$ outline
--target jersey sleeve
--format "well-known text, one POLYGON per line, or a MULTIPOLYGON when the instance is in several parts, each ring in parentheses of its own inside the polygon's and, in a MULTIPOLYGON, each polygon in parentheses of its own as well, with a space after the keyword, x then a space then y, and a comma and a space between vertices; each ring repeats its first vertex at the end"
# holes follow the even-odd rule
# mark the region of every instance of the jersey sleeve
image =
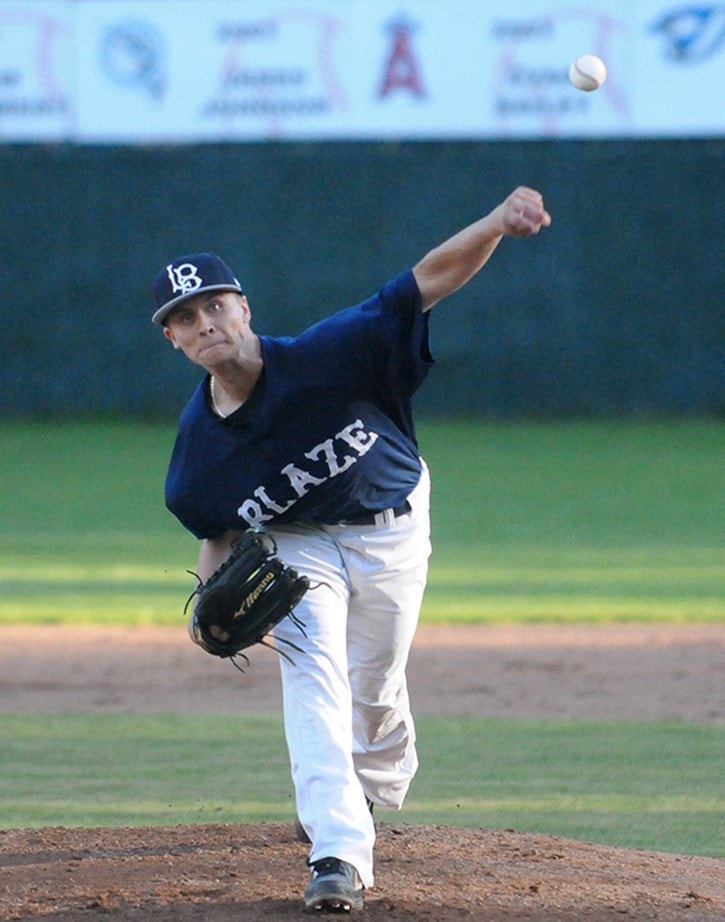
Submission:
POLYGON ((384 285, 380 291, 363 302, 334 314, 310 328, 297 339, 303 356, 307 354, 317 365, 317 374, 324 374, 326 369, 366 390, 370 396, 386 399, 392 392, 402 400, 409 399, 425 379, 433 362, 429 340, 428 312, 423 314, 421 296, 412 271, 408 270, 384 285))

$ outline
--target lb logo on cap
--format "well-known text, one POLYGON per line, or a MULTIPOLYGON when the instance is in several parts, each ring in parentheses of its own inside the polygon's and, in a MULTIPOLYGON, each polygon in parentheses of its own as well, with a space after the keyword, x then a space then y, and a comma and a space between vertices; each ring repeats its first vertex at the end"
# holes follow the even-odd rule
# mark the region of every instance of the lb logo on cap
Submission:
POLYGON ((173 293, 189 293, 198 289, 203 284, 203 280, 197 273, 197 266, 188 262, 175 265, 172 263, 167 266, 167 271, 172 287, 173 293))

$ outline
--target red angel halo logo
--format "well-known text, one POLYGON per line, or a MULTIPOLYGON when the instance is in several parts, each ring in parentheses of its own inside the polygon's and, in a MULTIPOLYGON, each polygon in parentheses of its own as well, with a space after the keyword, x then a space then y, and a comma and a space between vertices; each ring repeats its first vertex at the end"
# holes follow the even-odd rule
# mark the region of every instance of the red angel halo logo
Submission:
POLYGON ((389 23, 385 30, 391 35, 392 47, 386 61, 378 96, 384 98, 399 90, 406 91, 419 98, 423 98, 427 95, 423 81, 419 60, 414 48, 412 38, 417 26, 406 18, 397 18, 389 23))

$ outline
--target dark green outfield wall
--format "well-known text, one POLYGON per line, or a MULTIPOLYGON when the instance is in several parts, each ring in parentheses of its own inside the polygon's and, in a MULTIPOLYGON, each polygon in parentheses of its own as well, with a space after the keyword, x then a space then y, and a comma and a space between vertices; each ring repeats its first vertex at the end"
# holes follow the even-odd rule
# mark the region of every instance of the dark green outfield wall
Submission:
POLYGON ((267 144, 140 148, 0 146, 2 329, 0 344, 0 415, 13 416, 107 412, 176 416, 198 375, 150 323, 149 278, 172 257, 204 249, 215 250, 234 266, 248 293, 258 333, 293 333, 327 313, 363 298, 457 229, 482 215, 519 183, 537 186, 546 196, 554 225, 532 241, 504 240, 486 270, 466 288, 436 308, 432 322, 437 367, 420 396, 419 410, 432 413, 480 413, 496 416, 707 414, 722 410, 725 279, 725 141, 576 142, 356 144, 267 144))

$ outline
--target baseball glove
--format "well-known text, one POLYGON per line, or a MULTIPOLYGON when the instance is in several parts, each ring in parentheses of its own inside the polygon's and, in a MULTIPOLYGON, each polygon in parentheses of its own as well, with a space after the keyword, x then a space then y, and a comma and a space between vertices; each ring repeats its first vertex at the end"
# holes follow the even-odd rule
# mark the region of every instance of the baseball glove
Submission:
MULTIPOLYGON (((293 610, 309 587, 309 580, 276 556, 276 545, 272 552, 261 535, 253 531, 247 531, 233 544, 230 556, 205 582, 201 582, 187 602, 187 608, 192 599, 197 599, 189 627, 192 639, 209 653, 224 658, 232 658, 248 647, 258 643, 269 646, 264 639, 282 619, 289 616, 304 634, 304 625, 293 615, 293 610)), ((292 642, 286 641, 289 645, 300 651, 292 642)))

